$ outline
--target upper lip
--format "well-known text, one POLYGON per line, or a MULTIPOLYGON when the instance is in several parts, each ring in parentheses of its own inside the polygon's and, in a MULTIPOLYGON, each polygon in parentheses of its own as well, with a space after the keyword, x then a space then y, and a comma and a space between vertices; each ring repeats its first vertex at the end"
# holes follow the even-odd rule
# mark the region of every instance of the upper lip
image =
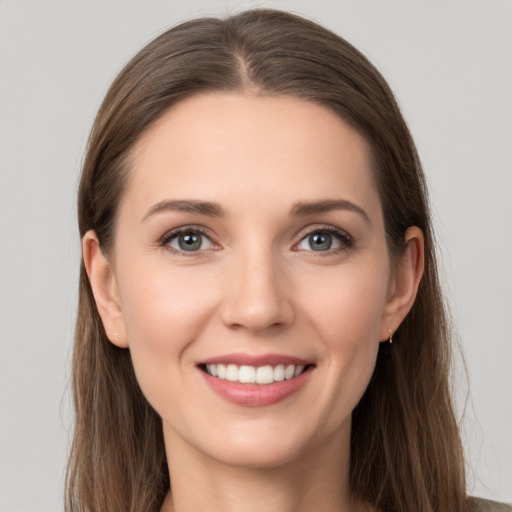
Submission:
POLYGON ((197 365, 214 364, 234 364, 238 366, 252 366, 257 367, 269 365, 271 366, 284 365, 308 365, 314 362, 294 356, 279 354, 264 354, 256 355, 241 353, 234 353, 214 357, 200 361, 197 365))

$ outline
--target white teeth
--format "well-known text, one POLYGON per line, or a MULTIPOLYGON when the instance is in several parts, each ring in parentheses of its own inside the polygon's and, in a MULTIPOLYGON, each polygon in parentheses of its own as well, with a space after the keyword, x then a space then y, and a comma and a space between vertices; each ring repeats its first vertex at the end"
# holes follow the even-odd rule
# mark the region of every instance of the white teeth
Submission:
POLYGON ((274 368, 274 373, 273 377, 274 381, 283 381, 285 377, 285 372, 284 365, 279 365, 274 368))
POLYGON ((305 369, 305 365, 299 365, 295 367, 294 373, 294 377, 296 377, 301 374, 304 370, 305 369))
POLYGON ((207 373, 215 377, 233 382, 264 384, 270 384, 274 382, 278 382, 291 379, 298 376, 305 371, 306 365, 286 365, 280 364, 274 367, 270 365, 256 367, 244 365, 240 366, 233 364, 223 365, 225 364, 207 364, 206 369, 207 373))
POLYGON ((273 382, 274 380, 274 374, 272 366, 262 366, 264 367, 259 367, 256 371, 256 383, 259 384, 269 384, 273 382))
POLYGON ((215 366, 217 366, 217 374, 218 378, 223 379, 227 378, 226 377, 226 368, 224 365, 220 364, 215 366))
POLYGON ((256 370, 254 367, 250 366, 241 366, 239 370, 239 382, 244 383, 255 383, 256 381, 256 370))
POLYGON ((233 364, 229 364, 227 367, 226 372, 226 380, 228 380, 234 382, 238 381, 238 368, 237 366, 233 364))

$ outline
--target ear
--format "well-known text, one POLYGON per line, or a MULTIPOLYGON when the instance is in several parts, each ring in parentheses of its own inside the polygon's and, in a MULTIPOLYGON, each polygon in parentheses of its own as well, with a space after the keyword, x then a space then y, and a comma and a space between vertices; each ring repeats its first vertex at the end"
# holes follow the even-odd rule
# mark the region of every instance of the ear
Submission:
POLYGON ((90 230, 84 236, 82 242, 82 248, 84 263, 97 307, 99 313, 107 336, 112 343, 121 348, 128 348, 126 331, 114 269, 106 257, 101 250, 98 238, 94 231, 90 230))
POLYGON ((414 226, 407 229, 405 236, 406 247, 404 253, 392 272, 389 286, 388 295, 380 328, 380 340, 385 341, 389 339, 390 335, 389 331, 395 332, 410 310, 414 303, 419 285, 423 274, 424 266, 424 241, 423 232, 417 227, 414 226))

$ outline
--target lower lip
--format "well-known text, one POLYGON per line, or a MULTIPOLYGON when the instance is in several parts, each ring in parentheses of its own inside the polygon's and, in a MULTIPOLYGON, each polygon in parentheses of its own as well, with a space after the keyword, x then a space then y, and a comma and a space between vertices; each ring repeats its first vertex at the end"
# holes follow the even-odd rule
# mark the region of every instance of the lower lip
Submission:
POLYGON ((297 377, 291 379, 264 385, 239 383, 217 378, 210 375, 203 370, 199 370, 207 383, 215 392, 223 398, 237 405, 252 407, 259 407, 268 406, 279 402, 299 391, 306 383, 311 373, 312 367, 297 377))

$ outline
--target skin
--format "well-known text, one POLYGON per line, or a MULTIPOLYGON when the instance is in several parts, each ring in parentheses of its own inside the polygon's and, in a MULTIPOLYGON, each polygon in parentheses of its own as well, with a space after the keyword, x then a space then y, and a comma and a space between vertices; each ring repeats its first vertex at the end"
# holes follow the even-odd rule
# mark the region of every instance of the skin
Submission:
POLYGON ((249 512, 264 509, 285 511, 352 511, 366 508, 352 499, 347 481, 351 414, 367 386, 374 369, 379 343, 388 339, 412 307, 423 268, 423 237, 419 228, 409 228, 406 235, 407 248, 398 265, 392 265, 387 250, 380 199, 374 183, 366 141, 335 114, 321 106, 297 99, 229 93, 199 94, 174 106, 142 136, 135 148, 129 184, 120 203, 114 251, 107 256, 101 252, 94 232, 88 232, 83 239, 84 260, 108 338, 116 345, 130 350, 140 387, 162 419, 173 494, 167 497, 162 510, 182 512, 202 510, 249 512), (207 358, 241 352, 251 354, 280 353, 303 358, 316 364, 303 388, 275 405, 248 408, 226 401, 207 386, 196 363, 207 358), (161 240, 166 233, 181 226, 200 227, 207 233, 201 249, 187 253, 179 250, 178 238, 161 240), (168 200, 197 200, 217 203, 224 211, 222 217, 167 208, 148 213, 168 200), (292 215, 297 203, 344 199, 364 212, 345 207, 292 215), (314 251, 309 234, 327 229, 341 230, 341 238, 333 234, 330 250, 314 251))

